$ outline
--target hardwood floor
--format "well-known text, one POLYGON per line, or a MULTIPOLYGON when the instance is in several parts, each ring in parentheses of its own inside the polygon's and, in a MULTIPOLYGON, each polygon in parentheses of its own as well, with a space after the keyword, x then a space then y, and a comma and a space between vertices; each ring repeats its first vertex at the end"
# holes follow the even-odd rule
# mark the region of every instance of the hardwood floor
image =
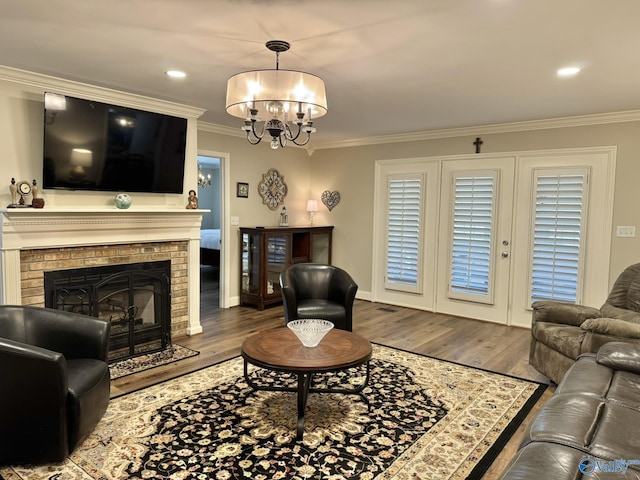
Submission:
MULTIPOLYGON (((373 342, 493 371, 541 382, 548 382, 547 378, 528 365, 530 330, 451 316, 356 300, 354 307, 354 331, 373 342)), ((282 306, 275 306, 261 312, 254 308, 236 307, 225 309, 217 309, 217 296, 206 290, 206 283, 203 279, 203 293, 201 311, 201 319, 204 333, 190 337, 173 338, 173 342, 200 352, 198 356, 112 381, 112 396, 124 394, 228 359, 239 355, 241 343, 249 335, 260 330, 282 326, 284 322, 282 306)), ((523 431, 537 408, 549 399, 555 389, 551 387, 547 391, 483 478, 484 480, 497 479, 517 450, 523 431)))

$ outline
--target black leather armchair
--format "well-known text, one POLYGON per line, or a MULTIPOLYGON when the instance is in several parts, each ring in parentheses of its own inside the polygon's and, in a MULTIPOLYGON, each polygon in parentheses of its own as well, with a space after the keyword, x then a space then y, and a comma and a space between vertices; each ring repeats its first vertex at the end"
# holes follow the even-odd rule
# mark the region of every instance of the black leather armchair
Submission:
POLYGON ((62 461, 90 434, 107 409, 110 396, 110 377, 107 358, 110 323, 96 318, 52 309, 24 306, 0 306, 0 415, 0 464, 32 464, 62 461))
POLYGON ((285 324, 292 320, 316 318, 328 320, 334 323, 335 328, 352 331, 352 318, 353 304, 358 286, 347 272, 337 267, 329 265, 308 263, 291 265, 280 274, 280 282, 285 314, 285 324))

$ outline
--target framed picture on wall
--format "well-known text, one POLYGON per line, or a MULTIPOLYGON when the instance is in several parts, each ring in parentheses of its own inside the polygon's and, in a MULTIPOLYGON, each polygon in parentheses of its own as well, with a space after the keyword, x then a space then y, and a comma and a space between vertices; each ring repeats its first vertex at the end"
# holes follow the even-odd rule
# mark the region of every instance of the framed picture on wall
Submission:
POLYGON ((236 193, 237 197, 244 198, 248 198, 249 194, 249 184, 247 183, 237 182, 237 188, 236 193))

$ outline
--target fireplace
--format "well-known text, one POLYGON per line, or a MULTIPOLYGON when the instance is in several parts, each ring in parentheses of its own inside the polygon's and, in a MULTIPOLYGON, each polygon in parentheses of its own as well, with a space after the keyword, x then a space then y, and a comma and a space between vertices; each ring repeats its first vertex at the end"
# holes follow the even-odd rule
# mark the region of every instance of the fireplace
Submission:
POLYGON ((201 210, 166 208, 134 208, 123 210, 113 208, 56 207, 48 202, 44 209, 5 209, 0 217, 0 304, 45 306, 44 273, 52 271, 171 260, 170 289, 170 320, 171 337, 203 333, 200 321, 200 284, 199 267, 201 210))
POLYGON ((45 307, 53 308, 98 317, 111 322, 111 334, 109 344, 109 361, 118 360, 139 355, 163 350, 171 345, 170 283, 171 273, 171 260, 50 271, 44 272, 45 307))

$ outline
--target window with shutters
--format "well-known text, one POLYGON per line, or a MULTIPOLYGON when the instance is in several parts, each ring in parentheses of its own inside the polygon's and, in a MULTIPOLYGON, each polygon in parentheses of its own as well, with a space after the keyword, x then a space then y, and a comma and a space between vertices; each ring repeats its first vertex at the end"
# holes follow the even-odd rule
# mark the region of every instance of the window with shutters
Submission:
POLYGON ((422 293, 422 257, 421 253, 423 220, 424 175, 420 174, 389 175, 387 183, 388 194, 387 237, 387 257, 385 277, 385 289, 396 290, 413 293, 422 293))
POLYGON ((568 170, 534 170, 535 194, 535 209, 532 220, 533 239, 530 249, 530 282, 529 303, 540 300, 551 300, 581 303, 581 278, 584 250, 583 243, 585 229, 588 175, 588 168, 568 170))
POLYGON ((449 277, 448 296, 455 299, 468 300, 483 303, 493 303, 492 277, 493 273, 493 242, 495 227, 496 196, 498 175, 498 171, 488 171, 482 172, 474 171, 472 175, 458 171, 452 178, 452 218, 450 235, 451 241, 451 252, 449 266, 449 277))

